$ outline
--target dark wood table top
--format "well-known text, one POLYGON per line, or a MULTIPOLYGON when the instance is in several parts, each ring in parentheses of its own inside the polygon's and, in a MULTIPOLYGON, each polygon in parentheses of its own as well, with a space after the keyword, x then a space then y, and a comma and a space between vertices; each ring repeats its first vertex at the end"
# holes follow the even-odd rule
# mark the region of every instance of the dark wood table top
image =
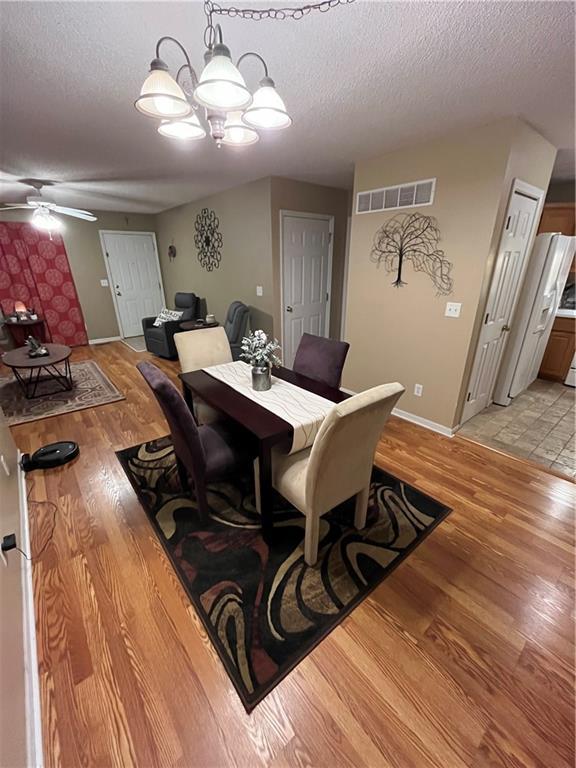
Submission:
MULTIPOLYGON (((256 402, 244 396, 240 392, 202 370, 178 374, 185 385, 209 405, 223 412, 253 434, 261 441, 281 442, 292 438, 293 428, 289 423, 256 402)), ((272 375, 298 386, 336 403, 340 402, 348 398, 348 394, 283 367, 272 369, 272 375)))
POLYGON ((33 368, 56 364, 65 360, 71 356, 71 348, 65 345, 47 343, 43 345, 49 350, 49 355, 34 357, 28 355, 29 350, 28 346, 19 347, 13 350, 6 352, 2 357, 2 363, 11 368, 33 368))

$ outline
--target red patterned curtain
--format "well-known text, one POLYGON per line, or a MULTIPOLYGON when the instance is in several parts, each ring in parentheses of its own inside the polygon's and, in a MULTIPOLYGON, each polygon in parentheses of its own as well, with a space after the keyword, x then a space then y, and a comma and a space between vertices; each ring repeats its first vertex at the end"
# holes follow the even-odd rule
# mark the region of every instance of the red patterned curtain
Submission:
POLYGON ((44 320, 48 337, 54 342, 74 346, 87 344, 86 328, 63 241, 60 235, 53 233, 51 240, 49 233, 40 231, 27 223, 3 222, 0 226, 0 304, 6 315, 14 310, 14 302, 20 300, 28 307, 34 309, 44 320))

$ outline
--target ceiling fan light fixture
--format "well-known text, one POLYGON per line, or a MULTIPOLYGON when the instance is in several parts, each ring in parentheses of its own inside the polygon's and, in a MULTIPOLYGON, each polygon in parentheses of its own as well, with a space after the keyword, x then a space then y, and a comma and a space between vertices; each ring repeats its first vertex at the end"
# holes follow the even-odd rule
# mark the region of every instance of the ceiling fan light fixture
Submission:
POLYGON ((242 120, 242 111, 228 112, 224 128, 224 136, 221 143, 230 146, 245 146, 253 144, 259 141, 259 136, 256 130, 244 124, 242 120))
POLYGON ((48 210, 44 208, 38 207, 33 213, 31 222, 34 227, 41 230, 50 232, 57 231, 61 231, 63 228, 63 223, 48 210))
POLYGON ((176 120, 163 120, 157 129, 160 134, 166 137, 187 140, 197 140, 206 137, 206 131, 201 124, 197 115, 194 113, 188 117, 176 120))
POLYGON ((260 86, 253 96, 252 104, 247 108, 242 117, 244 123, 253 128, 271 130, 279 130, 290 126, 292 122, 282 99, 276 90, 274 82, 271 78, 265 77, 260 82, 260 86))
POLYGON ((225 112, 242 109, 250 104, 252 100, 252 96, 246 85, 244 78, 232 61, 229 49, 222 42, 214 45, 211 58, 205 66, 193 94, 194 100, 206 108, 225 112))
POLYGON ((151 62, 149 74, 144 82, 139 96, 134 105, 141 113, 154 118, 176 119, 188 116, 191 112, 192 108, 180 86, 169 72, 166 64, 161 59, 157 58, 151 62))

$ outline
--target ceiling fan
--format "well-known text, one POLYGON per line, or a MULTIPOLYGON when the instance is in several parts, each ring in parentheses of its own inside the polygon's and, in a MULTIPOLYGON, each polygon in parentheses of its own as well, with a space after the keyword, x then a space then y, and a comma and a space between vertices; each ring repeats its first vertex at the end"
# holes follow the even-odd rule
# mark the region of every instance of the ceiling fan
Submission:
POLYGON ((36 194, 28 196, 25 203, 9 203, 4 206, 0 210, 4 211, 9 210, 29 210, 33 211, 31 223, 37 228, 51 231, 61 229, 62 223, 54 214, 59 214, 73 217, 88 221, 96 221, 97 217, 88 211, 74 208, 61 206, 49 201, 42 197, 41 190, 45 184, 38 180, 31 180, 25 182, 36 190, 36 194))

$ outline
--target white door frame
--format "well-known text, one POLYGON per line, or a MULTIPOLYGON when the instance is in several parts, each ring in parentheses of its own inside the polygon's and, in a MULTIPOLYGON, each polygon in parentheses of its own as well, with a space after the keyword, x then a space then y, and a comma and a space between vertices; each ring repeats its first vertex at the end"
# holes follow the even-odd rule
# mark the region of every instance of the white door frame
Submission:
MULTIPOLYGON (((511 310, 510 319, 513 323, 521 288, 524 281, 536 235, 539 226, 546 195, 546 191, 521 180, 515 177, 509 194, 497 245, 497 250, 482 312, 483 318, 490 295, 497 260, 500 253, 500 248, 503 234, 505 230, 508 218, 508 212, 515 193, 519 193, 529 197, 535 199, 537 204, 526 249, 526 257, 519 277, 518 286, 511 310)), ((475 350, 466 386, 465 393, 470 392, 471 379, 474 372, 474 365, 477 358, 481 338, 482 326, 479 327, 475 350)), ((495 387, 507 342, 506 339, 502 352, 494 380, 495 387)), ((466 403, 466 396, 461 406, 459 425, 466 423, 463 419, 466 403)), ((494 395, 492 390, 490 398, 494 395)), ((490 400, 489 405, 494 401, 490 400)))
POLYGON ((303 212, 281 209, 279 213, 280 217, 280 297, 281 340, 283 350, 285 346, 284 297, 284 257, 283 248, 284 218, 289 216, 322 220, 329 222, 329 229, 328 270, 327 280, 328 300, 326 305, 325 324, 325 337, 329 339, 330 329, 330 313, 332 297, 333 246, 334 236, 334 215, 303 212))
POLYGON ((126 338, 123 330, 118 306, 116 293, 114 287, 114 280, 111 271, 105 243, 105 235, 150 235, 152 238, 156 260, 157 273, 160 285, 161 294, 164 306, 166 306, 166 302, 158 250, 157 246, 156 233, 151 231, 113 230, 99 230, 99 235, 103 258, 105 263, 109 286, 111 292, 120 338, 126 338))

